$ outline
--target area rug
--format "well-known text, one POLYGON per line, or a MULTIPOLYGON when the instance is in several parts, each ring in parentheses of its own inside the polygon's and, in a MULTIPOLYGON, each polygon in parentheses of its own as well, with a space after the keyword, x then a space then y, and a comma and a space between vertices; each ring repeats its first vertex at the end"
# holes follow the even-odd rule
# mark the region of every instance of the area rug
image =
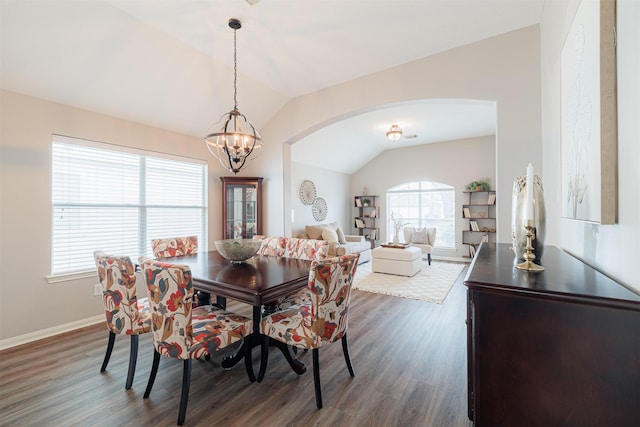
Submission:
POLYGON ((406 298, 421 300, 442 304, 459 275, 466 264, 459 263, 433 261, 430 267, 427 262, 423 262, 422 270, 412 277, 408 277, 381 273, 372 273, 371 268, 371 262, 364 263, 358 266, 354 280, 353 288, 358 290, 406 298))

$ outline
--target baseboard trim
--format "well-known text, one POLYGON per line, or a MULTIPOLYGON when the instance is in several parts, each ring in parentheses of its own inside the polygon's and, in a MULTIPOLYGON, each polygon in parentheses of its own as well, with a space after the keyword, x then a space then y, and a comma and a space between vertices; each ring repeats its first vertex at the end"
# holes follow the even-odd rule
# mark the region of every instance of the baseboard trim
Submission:
POLYGON ((18 336, 2 340, 0 340, 0 350, 3 350, 28 343, 60 334, 84 327, 93 325, 105 321, 104 314, 100 314, 95 316, 45 329, 18 336))
POLYGON ((456 262, 460 262, 468 264, 472 261, 471 260, 470 258, 457 257, 437 256, 432 255, 432 259, 435 260, 447 261, 456 262))

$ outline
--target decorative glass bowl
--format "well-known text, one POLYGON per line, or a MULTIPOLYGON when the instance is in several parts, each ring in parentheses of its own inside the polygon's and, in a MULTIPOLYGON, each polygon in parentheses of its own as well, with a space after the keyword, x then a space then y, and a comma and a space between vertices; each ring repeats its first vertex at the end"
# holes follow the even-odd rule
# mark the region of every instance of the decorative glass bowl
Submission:
POLYGON ((232 262, 241 262, 247 260, 255 255, 260 248, 262 243, 262 241, 258 239, 228 239, 224 240, 219 240, 215 241, 215 246, 217 250, 223 257, 232 262))

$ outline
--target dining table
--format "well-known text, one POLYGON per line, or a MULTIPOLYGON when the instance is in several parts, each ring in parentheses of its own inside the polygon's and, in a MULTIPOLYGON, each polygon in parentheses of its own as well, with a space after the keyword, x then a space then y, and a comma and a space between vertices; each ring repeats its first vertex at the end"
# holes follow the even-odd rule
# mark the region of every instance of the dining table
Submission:
MULTIPOLYGON (((217 301, 216 305, 226 308, 226 298, 253 305, 253 330, 243 341, 242 345, 235 354, 223 359, 222 366, 227 369, 238 363, 244 357, 246 345, 250 349, 261 344, 262 338, 260 323, 263 315, 273 313, 276 309, 278 300, 294 293, 307 284, 311 264, 310 260, 261 255, 256 255, 244 262, 232 262, 226 259, 217 251, 212 250, 184 256, 164 258, 163 262, 187 265, 191 271, 193 284, 195 289, 216 295, 217 301)), ((273 342, 282 352, 292 369, 299 375, 306 371, 306 366, 292 356, 289 347, 273 342)))

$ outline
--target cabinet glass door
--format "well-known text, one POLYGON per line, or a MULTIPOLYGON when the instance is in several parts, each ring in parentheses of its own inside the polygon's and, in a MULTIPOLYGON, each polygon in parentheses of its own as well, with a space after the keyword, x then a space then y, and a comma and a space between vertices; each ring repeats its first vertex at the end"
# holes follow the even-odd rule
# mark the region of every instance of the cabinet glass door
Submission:
POLYGON ((263 178, 257 177, 246 178, 236 177, 220 177, 224 187, 222 192, 223 200, 223 239, 242 238, 251 238, 255 235, 262 234, 262 221, 261 208, 262 196, 261 185, 263 178))

